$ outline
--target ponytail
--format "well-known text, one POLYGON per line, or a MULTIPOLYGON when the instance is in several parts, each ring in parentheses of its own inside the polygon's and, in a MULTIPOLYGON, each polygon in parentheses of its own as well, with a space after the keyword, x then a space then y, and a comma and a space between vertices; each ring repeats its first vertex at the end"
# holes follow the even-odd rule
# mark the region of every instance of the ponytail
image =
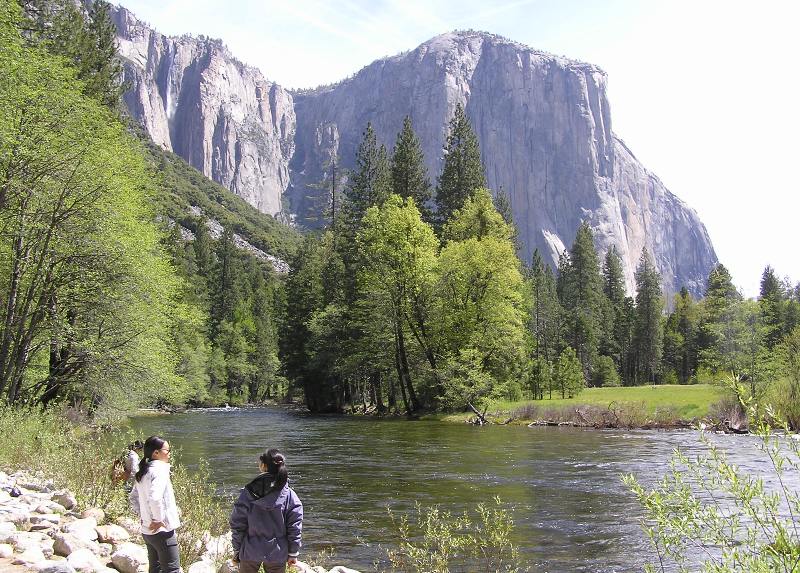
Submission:
POLYGON ((143 448, 143 456, 139 463, 139 468, 135 475, 136 481, 140 482, 143 477, 148 473, 154 452, 162 448, 166 441, 162 438, 158 436, 151 436, 145 440, 143 448))
POLYGON ((273 481, 269 492, 282 490, 288 482, 288 472, 285 465, 285 458, 279 450, 273 448, 263 453, 259 458, 262 463, 266 465, 267 469, 267 473, 273 477, 273 481))

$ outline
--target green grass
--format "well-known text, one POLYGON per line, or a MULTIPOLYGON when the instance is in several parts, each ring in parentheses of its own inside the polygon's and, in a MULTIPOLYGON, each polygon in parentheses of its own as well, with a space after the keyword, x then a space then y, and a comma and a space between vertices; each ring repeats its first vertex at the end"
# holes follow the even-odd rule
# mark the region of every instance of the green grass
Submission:
MULTIPOLYGON (((690 420, 707 416, 711 406, 728 396, 727 390, 721 387, 704 384, 695 385, 671 385, 601 388, 587 388, 575 398, 569 399, 556 398, 555 392, 552 399, 512 401, 494 401, 489 404, 487 415, 495 419, 507 419, 514 416, 516 422, 533 421, 525 414, 533 408, 539 412, 554 410, 572 410, 584 406, 591 406, 604 409, 636 410, 648 418, 664 418, 665 413, 676 420, 690 420)), ((462 421, 472 416, 471 412, 443 416, 441 419, 448 421, 462 421)))

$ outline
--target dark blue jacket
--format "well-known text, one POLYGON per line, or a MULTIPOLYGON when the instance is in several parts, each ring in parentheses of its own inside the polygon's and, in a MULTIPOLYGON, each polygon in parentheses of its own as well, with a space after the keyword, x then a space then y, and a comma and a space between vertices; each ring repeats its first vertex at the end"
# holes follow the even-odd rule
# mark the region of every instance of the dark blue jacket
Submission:
POLYGON ((264 472, 243 488, 238 499, 235 503, 230 519, 233 548, 240 561, 253 561, 271 563, 285 563, 289 556, 296 557, 300 551, 303 514, 302 504, 294 491, 287 484, 281 491, 269 491, 274 477, 264 472))

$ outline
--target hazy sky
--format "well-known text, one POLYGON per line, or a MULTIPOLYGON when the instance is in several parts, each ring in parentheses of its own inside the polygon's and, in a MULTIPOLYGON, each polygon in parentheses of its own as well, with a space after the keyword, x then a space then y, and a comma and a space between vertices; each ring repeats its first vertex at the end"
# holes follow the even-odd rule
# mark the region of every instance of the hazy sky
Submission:
POLYGON ((800 221, 800 182, 790 166, 800 164, 800 121, 799 114, 800 1, 674 0, 516 0, 486 1, 392 0, 327 2, 307 0, 128 0, 121 3, 163 33, 204 35, 223 39, 237 58, 261 69, 265 76, 285 87, 310 87, 343 79, 378 58, 409 50, 435 35, 456 29, 474 29, 495 33, 542 50, 597 64, 607 72, 613 129, 651 172, 655 173, 670 190, 696 210, 707 227, 719 259, 731 270, 736 284, 749 296, 756 295, 763 267, 771 264, 779 275, 800 281, 800 255, 797 250, 800 221))

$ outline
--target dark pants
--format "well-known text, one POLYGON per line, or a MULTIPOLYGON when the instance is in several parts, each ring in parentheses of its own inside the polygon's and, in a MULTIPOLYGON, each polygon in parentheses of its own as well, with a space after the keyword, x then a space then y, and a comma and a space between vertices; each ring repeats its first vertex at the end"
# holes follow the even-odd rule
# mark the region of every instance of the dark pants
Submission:
POLYGON ((179 573, 180 569, 180 560, 177 536, 174 531, 160 532, 153 535, 143 534, 144 541, 147 549, 149 565, 149 573, 179 573))
POLYGON ((240 561, 239 566, 239 573, 257 573, 262 564, 264 568, 264 573, 286 573, 286 563, 263 563, 256 561, 240 561))

